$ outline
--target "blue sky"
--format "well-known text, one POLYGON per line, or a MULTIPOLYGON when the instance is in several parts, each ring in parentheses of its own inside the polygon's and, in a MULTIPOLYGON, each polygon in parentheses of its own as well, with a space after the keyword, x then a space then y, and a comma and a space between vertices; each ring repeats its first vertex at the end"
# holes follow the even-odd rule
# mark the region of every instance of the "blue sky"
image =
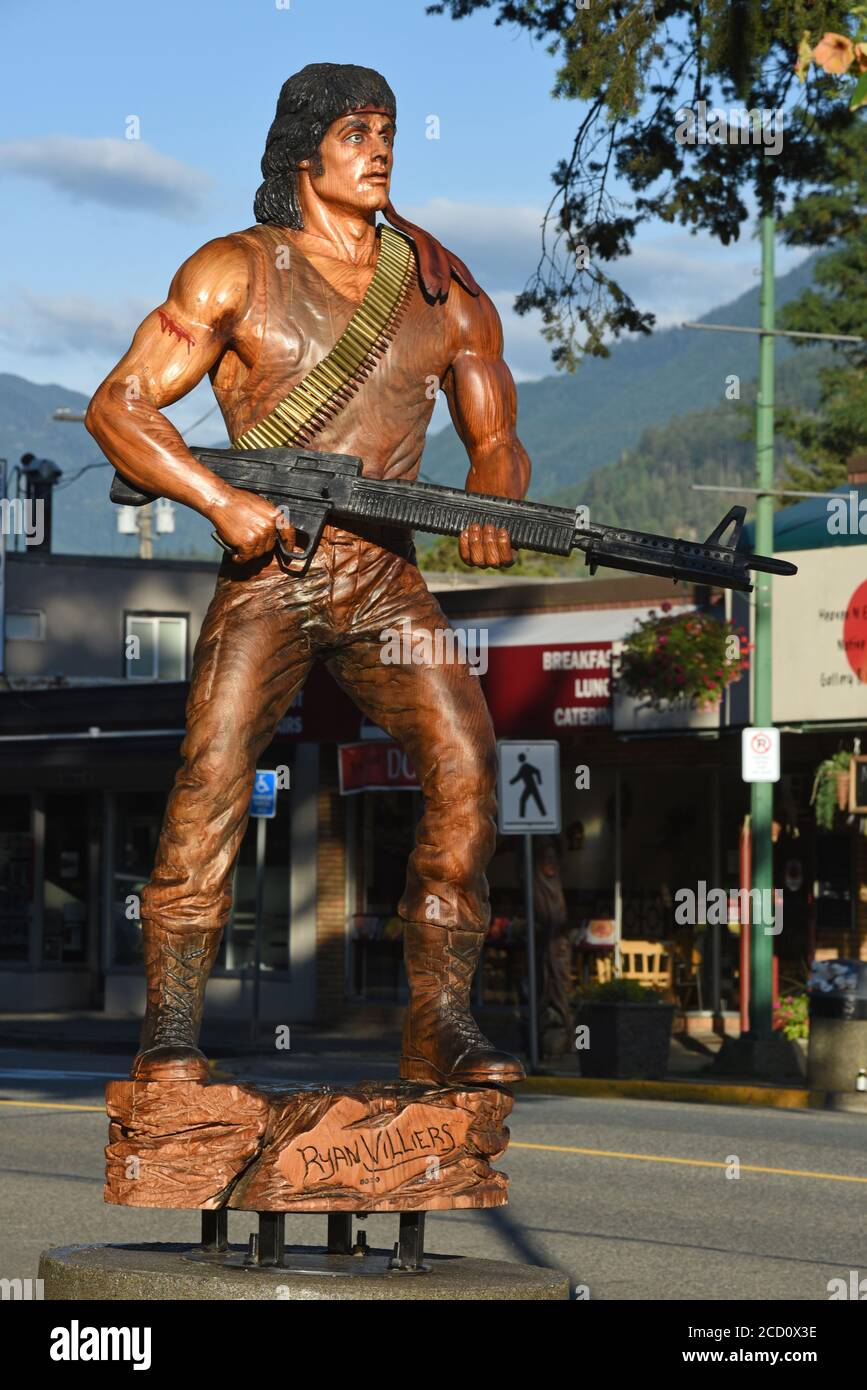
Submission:
MULTIPOLYGON (((141 317, 163 298, 174 270, 195 248, 214 236, 249 225, 264 142, 282 80, 310 61, 353 62, 378 68, 396 91, 399 121, 392 198, 398 210, 427 226, 464 258, 494 298, 504 319, 507 357, 518 380, 548 375, 552 367, 536 321, 513 316, 510 302, 536 264, 539 221, 551 191, 550 170, 569 149, 581 107, 550 97, 556 61, 522 32, 494 25, 490 11, 461 22, 426 14, 423 0, 83 0, 5 0, 0 17, 0 39, 7 61, 0 97, 0 370, 91 392, 121 354, 141 317), (439 117, 440 139, 426 139, 427 117, 439 117), (132 116, 139 121, 140 140, 126 139, 132 116)), ((750 235, 728 250, 676 228, 647 228, 616 275, 665 324, 701 313, 753 286, 758 247, 750 235)), ((171 412, 182 428, 207 409, 211 390, 206 384, 171 412)), ((802 257, 780 251, 780 270, 802 257)))

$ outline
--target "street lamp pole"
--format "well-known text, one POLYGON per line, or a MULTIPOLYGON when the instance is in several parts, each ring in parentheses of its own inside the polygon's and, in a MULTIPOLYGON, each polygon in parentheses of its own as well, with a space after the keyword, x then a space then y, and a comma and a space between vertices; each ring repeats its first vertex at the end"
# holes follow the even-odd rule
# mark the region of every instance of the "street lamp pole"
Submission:
MULTIPOLYGON (((774 489, 774 418, 775 338, 784 337, 839 342, 857 342, 865 339, 848 335, 781 330, 775 328, 775 282, 774 278, 775 216, 766 214, 760 220, 762 267, 759 328, 687 322, 682 327, 709 331, 759 334, 759 369, 756 408, 756 488, 712 488, 695 485, 696 490, 740 491, 756 495, 755 547, 758 553, 772 554, 774 496, 803 494, 774 489)), ((772 726, 772 602, 771 575, 757 571, 754 577, 753 724, 759 727, 772 726)), ((763 921, 750 922, 749 970, 750 974, 749 1041, 765 1043, 773 1039, 773 935, 763 921)), ((774 904, 774 927, 777 909, 773 887, 773 783, 751 783, 750 847, 751 855, 751 886, 761 892, 758 902, 774 904)))
MULTIPOLYGON (((774 257, 775 217, 767 213, 761 220, 762 276, 761 281, 758 391, 756 405, 756 459, 757 487, 755 536, 757 553, 773 554, 774 437, 775 309, 774 257)), ((750 1037, 755 1043, 773 1038, 772 996, 773 988, 773 937, 762 914, 751 914, 750 951, 750 1037)), ((772 600, 771 575, 757 571, 755 582, 753 725, 770 728, 772 721, 772 600)), ((774 903, 772 827, 774 785, 768 781, 751 783, 752 887, 759 891, 758 903, 774 903)))

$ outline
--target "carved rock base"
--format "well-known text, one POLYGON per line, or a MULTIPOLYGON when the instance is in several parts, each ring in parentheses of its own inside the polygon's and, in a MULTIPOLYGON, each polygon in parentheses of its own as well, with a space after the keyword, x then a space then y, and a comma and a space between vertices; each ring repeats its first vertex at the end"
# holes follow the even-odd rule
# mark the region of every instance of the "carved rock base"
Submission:
POLYGON ((228 1209, 289 1212, 385 1212, 499 1206, 507 1203, 507 1176, 489 1166, 506 1148, 510 1136, 505 1121, 514 1103, 510 1093, 500 1088, 434 1088, 406 1082, 370 1082, 351 1087, 285 1087, 219 1083, 111 1081, 105 1089, 110 1122, 104 1195, 108 1203, 137 1207, 228 1209))

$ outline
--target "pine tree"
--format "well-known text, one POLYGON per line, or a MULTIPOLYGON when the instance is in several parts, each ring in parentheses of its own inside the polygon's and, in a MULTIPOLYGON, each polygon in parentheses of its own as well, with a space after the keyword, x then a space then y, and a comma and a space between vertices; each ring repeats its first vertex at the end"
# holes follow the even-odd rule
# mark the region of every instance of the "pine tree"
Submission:
POLYGON ((495 24, 514 24, 545 44, 559 62, 553 96, 582 103, 573 147, 552 172, 555 191, 546 212, 539 264, 514 306, 519 314, 539 310, 555 364, 573 371, 584 353, 608 357, 610 339, 626 332, 650 333, 656 319, 637 305, 605 268, 629 253, 638 227, 652 218, 708 232, 725 246, 737 240, 756 212, 783 212, 787 196, 808 192, 823 179, 824 135, 842 133, 862 118, 848 109, 850 82, 813 67, 803 88, 795 75, 799 43, 806 32, 816 44, 826 30, 846 34, 852 29, 851 0, 576 0, 436 0, 427 10, 459 20, 480 10, 495 11, 495 24), (704 138, 689 140, 682 112, 698 113, 702 101, 708 120, 704 138), (615 177, 634 194, 631 206, 610 190, 615 177), (772 139, 774 113, 783 113, 782 141, 772 139), (717 125, 715 107, 725 119, 717 125))
POLYGON ((833 139, 825 139, 826 173, 822 186, 800 201, 780 223, 784 238, 791 245, 815 247, 832 243, 834 249, 817 260, 814 275, 815 286, 785 306, 779 317, 781 327, 798 331, 836 333, 864 337, 859 343, 835 345, 830 365, 819 370, 820 394, 817 410, 810 413, 788 410, 780 413, 778 424, 781 433, 794 443, 801 462, 789 463, 788 482, 798 489, 824 491, 846 483, 847 461, 854 453, 867 452, 867 219, 867 131, 862 121, 833 139))

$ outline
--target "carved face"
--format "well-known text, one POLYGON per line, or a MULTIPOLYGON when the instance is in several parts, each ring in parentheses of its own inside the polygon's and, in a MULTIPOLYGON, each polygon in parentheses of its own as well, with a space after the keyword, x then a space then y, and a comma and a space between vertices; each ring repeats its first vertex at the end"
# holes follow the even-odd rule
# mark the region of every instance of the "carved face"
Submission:
POLYGON ((389 200, 395 130, 394 121, 386 112, 352 112, 333 122, 327 129, 319 149, 319 164, 314 160, 303 160, 298 168, 305 170, 312 189, 320 200, 355 212, 370 213, 383 209, 389 200))
POLYGON ((558 858, 555 850, 551 847, 547 847, 542 851, 538 861, 541 872, 545 877, 554 878, 558 876, 559 866, 558 858))

